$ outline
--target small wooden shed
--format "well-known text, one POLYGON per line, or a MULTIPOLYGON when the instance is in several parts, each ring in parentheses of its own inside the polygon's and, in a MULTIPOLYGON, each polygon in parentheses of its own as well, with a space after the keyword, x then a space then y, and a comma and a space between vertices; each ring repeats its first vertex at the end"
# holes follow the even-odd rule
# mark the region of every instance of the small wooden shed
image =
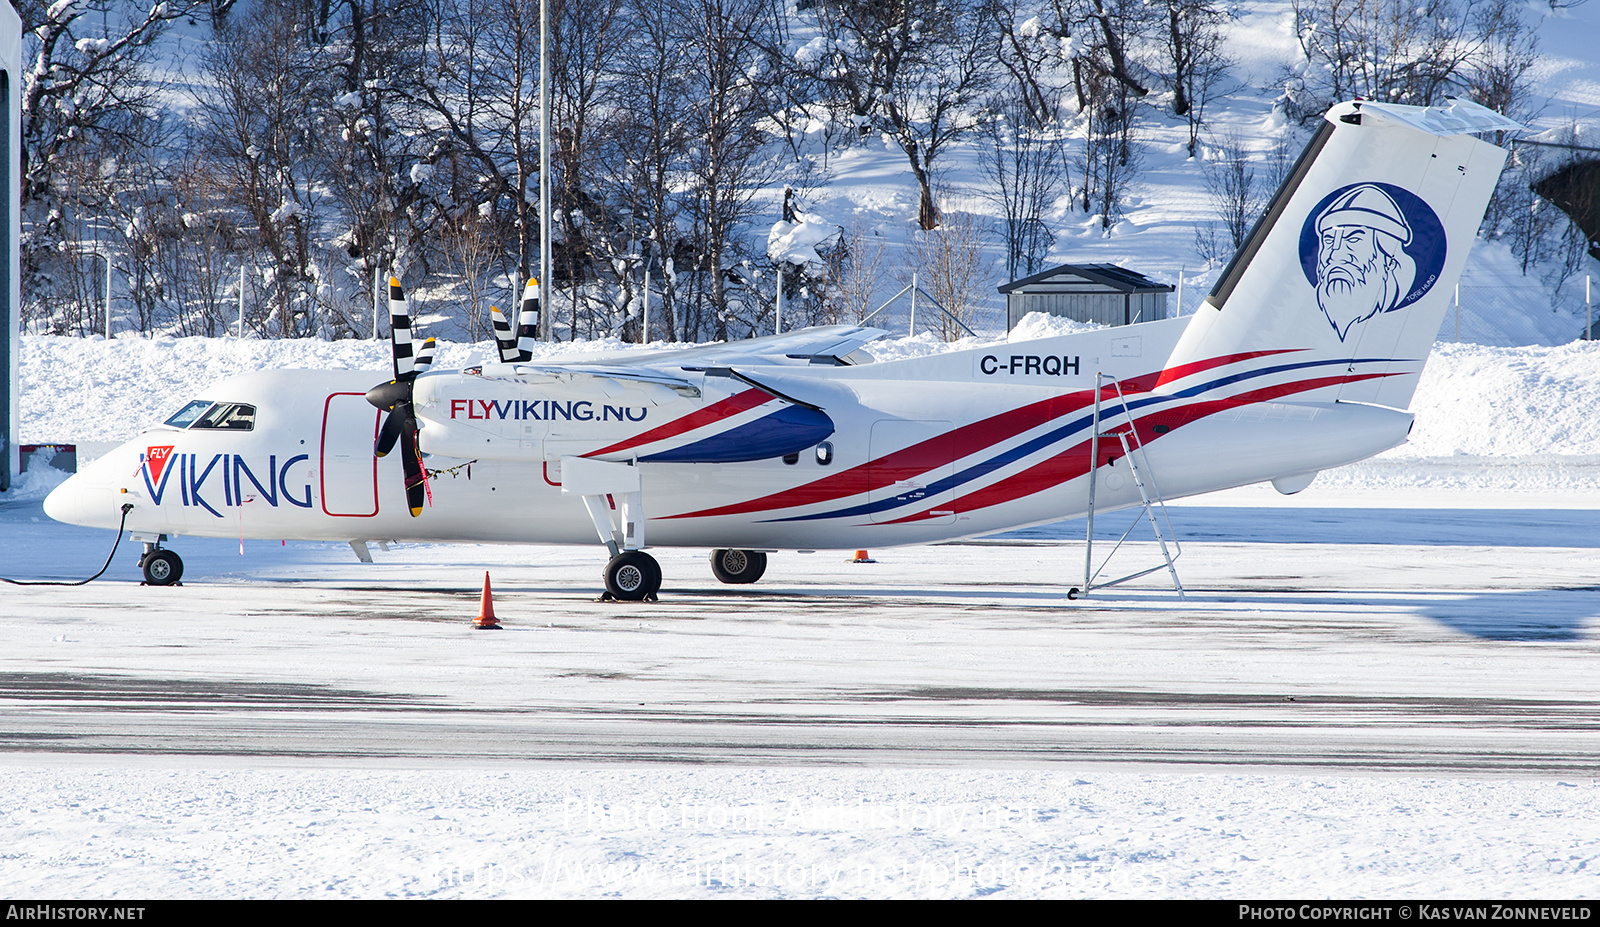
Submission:
POLYGON ((1166 318, 1166 297, 1175 287, 1154 281, 1136 272, 1111 264, 1063 264, 1001 286, 999 290, 1007 299, 1008 330, 1029 312, 1040 312, 1081 321, 1112 325, 1123 325, 1166 318))

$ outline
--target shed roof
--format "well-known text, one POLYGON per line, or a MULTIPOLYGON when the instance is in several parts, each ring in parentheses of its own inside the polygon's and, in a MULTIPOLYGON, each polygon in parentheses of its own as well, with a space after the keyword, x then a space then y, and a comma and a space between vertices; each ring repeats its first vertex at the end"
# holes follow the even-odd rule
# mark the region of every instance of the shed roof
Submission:
POLYGON ((1169 293, 1175 291, 1173 286, 1159 283, 1138 273, 1113 264, 1063 264, 997 287, 1000 293, 1006 294, 1026 288, 1029 292, 1072 292, 1169 293))

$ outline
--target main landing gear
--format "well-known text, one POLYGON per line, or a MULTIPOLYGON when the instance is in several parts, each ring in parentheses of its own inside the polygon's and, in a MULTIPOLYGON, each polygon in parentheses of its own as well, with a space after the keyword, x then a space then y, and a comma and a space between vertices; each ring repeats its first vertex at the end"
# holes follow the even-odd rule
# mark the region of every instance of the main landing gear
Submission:
POLYGON ((643 551, 645 517, 638 469, 628 464, 563 456, 561 460, 561 493, 581 497, 599 538, 611 555, 603 575, 605 589, 601 601, 655 601, 663 577, 658 562, 643 551))
POLYGON ((712 551, 710 558, 713 573, 720 582, 727 584, 750 584, 759 580, 767 566, 767 558, 765 552, 752 550, 734 549, 718 549, 712 551))
MULTIPOLYGON (((656 601, 662 580, 662 573, 658 562, 651 556, 639 550, 623 550, 610 559, 604 573, 605 592, 602 601, 656 601)), ((727 584, 751 584, 760 579, 767 567, 767 557, 764 551, 737 549, 717 549, 712 552, 710 559, 713 573, 720 582, 727 584)))
POLYGON ((144 584, 154 586, 181 585, 180 581, 183 573, 183 562, 177 553, 171 550, 160 548, 158 541, 144 541, 144 552, 138 561, 144 577, 144 584))
MULTIPOLYGON (((605 590, 600 601, 655 601, 663 580, 659 562, 643 551, 645 520, 642 489, 638 468, 629 464, 563 456, 561 460, 561 493, 580 496, 599 538, 611 555, 603 575, 605 590)), ((759 580, 767 565, 766 552, 740 549, 718 549, 712 552, 711 565, 716 578, 726 584, 748 584, 759 580)))
POLYGON ((640 550, 624 550, 611 558, 604 571, 605 593, 601 600, 634 601, 656 601, 662 580, 662 573, 658 562, 651 556, 640 550))

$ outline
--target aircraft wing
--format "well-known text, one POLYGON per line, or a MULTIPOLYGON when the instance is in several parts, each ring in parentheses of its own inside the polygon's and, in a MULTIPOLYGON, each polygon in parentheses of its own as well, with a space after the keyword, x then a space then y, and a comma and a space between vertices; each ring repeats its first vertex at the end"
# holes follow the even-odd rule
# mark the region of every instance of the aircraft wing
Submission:
POLYGON ((885 334, 884 330, 851 325, 835 325, 810 328, 785 334, 703 347, 623 353, 615 352, 563 358, 556 363, 518 362, 507 364, 486 363, 470 372, 486 378, 536 384, 568 394, 613 399, 632 394, 656 405, 672 401, 672 393, 689 398, 700 398, 706 376, 733 377, 789 403, 813 408, 817 407, 733 371, 733 365, 767 366, 771 365, 850 364, 846 356, 885 334))
POLYGON ((671 371, 647 367, 622 367, 592 363, 508 363, 516 378, 535 383, 558 383, 576 387, 593 384, 606 394, 620 391, 631 384, 648 384, 665 387, 681 395, 699 396, 699 386, 685 376, 677 375, 671 371), (616 389, 608 389, 605 381, 616 381, 616 389))
POLYGON ((647 367, 662 370, 680 369, 699 370, 708 367, 725 367, 737 364, 788 365, 817 362, 830 364, 850 362, 841 360, 862 346, 887 334, 886 330, 853 325, 830 325, 716 345, 679 349, 631 352, 620 356, 615 353, 572 358, 558 365, 566 369, 591 368, 611 369, 647 367))

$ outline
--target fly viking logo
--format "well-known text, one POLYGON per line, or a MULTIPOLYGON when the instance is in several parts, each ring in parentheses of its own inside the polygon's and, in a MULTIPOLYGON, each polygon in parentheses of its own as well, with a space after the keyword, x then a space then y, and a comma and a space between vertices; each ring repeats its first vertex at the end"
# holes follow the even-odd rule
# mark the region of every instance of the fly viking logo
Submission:
POLYGON ((1325 197, 1307 217, 1298 242, 1302 269, 1316 293, 1318 306, 1343 342, 1354 326, 1380 314, 1400 310, 1422 298, 1437 283, 1446 256, 1446 234, 1434 210, 1417 195, 1390 183, 1368 182, 1344 186, 1325 197))
POLYGON ((144 478, 154 504, 159 505, 166 488, 166 476, 169 471, 167 465, 171 461, 174 446, 148 446, 143 461, 144 478))

